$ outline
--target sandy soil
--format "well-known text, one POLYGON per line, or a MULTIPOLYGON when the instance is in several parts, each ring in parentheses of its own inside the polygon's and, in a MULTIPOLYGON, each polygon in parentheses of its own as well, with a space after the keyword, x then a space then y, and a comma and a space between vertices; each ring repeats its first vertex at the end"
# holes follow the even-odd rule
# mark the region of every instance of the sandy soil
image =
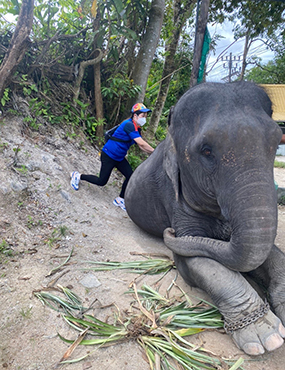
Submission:
MULTIPOLYGON (((42 132, 28 135, 22 123, 7 119, 0 127, 0 212, 1 242, 7 243, 13 255, 8 257, 1 253, 0 270, 0 368, 18 370, 53 370, 69 346, 57 337, 57 333, 74 340, 77 335, 63 320, 60 314, 42 305, 32 292, 47 286, 57 277, 60 285, 71 287, 83 300, 86 305, 96 300, 93 312, 97 317, 105 320, 116 312, 115 302, 122 312, 130 307, 132 297, 124 294, 135 275, 120 271, 108 272, 95 272, 84 270, 90 267, 89 261, 127 261, 141 258, 131 253, 160 253, 172 256, 160 239, 151 236, 138 229, 123 211, 112 206, 112 200, 118 194, 121 178, 117 173, 113 174, 108 186, 101 188, 82 183, 78 192, 73 191, 69 184, 69 172, 75 169, 85 173, 97 173, 100 167, 98 152, 87 144, 83 137, 72 143, 62 132, 42 132), (52 276, 48 276, 49 272, 65 260, 73 247, 74 252, 68 265, 52 276), (87 289, 82 283, 82 279, 91 273, 97 280, 99 286, 87 289), (60 229, 67 229, 66 236, 57 236, 60 229)), ((72 357, 76 358, 89 352, 90 356, 82 362, 64 365, 63 368, 73 370, 100 369, 107 370, 127 369, 148 370, 149 366, 139 346, 135 341, 93 351, 94 348, 78 347, 72 357)), ((191 340, 220 356, 233 359, 242 357, 246 360, 243 369, 249 370, 284 369, 285 345, 276 351, 252 359, 242 353, 223 332, 211 331, 194 336, 191 340)), ((285 207, 279 207, 279 224, 276 244, 285 251, 285 207)), ((204 293, 187 286, 178 275, 177 284, 195 301, 199 297, 208 299, 204 293)), ((177 274, 173 270, 161 280, 159 291, 163 294, 177 274)), ((285 169, 277 169, 275 176, 279 186, 285 186, 285 169)), ((137 283, 154 284, 159 277, 146 276, 137 283)))

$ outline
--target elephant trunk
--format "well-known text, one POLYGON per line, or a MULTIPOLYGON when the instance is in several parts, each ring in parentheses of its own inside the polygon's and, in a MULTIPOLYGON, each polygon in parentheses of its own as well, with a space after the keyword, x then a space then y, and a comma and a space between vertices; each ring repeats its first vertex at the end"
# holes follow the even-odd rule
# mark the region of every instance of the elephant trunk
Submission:
POLYGON ((175 231, 169 228, 164 231, 164 243, 175 253, 187 257, 196 257, 198 256, 211 258, 221 263, 230 269, 242 272, 254 270, 264 262, 268 256, 273 246, 276 235, 277 227, 277 197, 273 182, 269 184, 260 184, 253 194, 248 187, 241 188, 236 196, 228 191, 230 197, 238 200, 229 202, 227 196, 223 196, 221 203, 231 204, 231 207, 220 205, 223 214, 230 224, 232 231, 230 242, 205 237, 193 236, 187 236, 175 237, 175 231))

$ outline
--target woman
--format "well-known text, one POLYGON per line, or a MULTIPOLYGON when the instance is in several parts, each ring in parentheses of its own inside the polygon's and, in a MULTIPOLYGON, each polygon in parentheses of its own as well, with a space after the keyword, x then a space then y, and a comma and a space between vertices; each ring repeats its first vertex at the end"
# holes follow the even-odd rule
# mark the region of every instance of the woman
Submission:
POLYGON ((122 173, 125 178, 119 195, 120 196, 114 199, 113 204, 119 207, 125 211, 124 196, 126 187, 130 177, 133 172, 131 167, 125 157, 129 149, 133 144, 137 144, 141 150, 149 154, 151 154, 154 150, 141 136, 141 128, 146 122, 147 113, 152 111, 147 108, 141 103, 137 103, 132 108, 131 112, 132 114, 130 118, 122 122, 113 135, 103 147, 101 155, 101 167, 99 176, 81 174, 76 171, 72 172, 71 177, 71 185, 74 190, 78 190, 80 180, 101 186, 106 185, 112 172, 113 168, 117 168, 122 173))

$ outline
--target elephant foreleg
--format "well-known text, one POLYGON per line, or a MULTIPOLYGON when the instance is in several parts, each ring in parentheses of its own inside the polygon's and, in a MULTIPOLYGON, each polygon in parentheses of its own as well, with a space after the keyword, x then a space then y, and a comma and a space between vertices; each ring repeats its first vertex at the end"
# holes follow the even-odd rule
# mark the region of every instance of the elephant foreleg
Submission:
POLYGON ((283 339, 285 336, 285 329, 279 319, 270 310, 260 318, 252 320, 249 318, 261 312, 264 303, 257 293, 240 273, 230 270, 216 261, 202 257, 196 257, 186 258, 175 254, 174 257, 177 268, 184 279, 189 285, 198 287, 204 290, 211 298, 223 316, 226 323, 232 324, 241 320, 245 319, 247 325, 230 333, 236 345, 249 355, 259 355, 264 353, 265 349, 271 351, 280 347, 283 343, 283 339))
POLYGON ((258 284, 264 287, 268 294, 268 298, 270 302, 272 309, 276 315, 280 318, 285 326, 285 272, 284 268, 285 264, 285 254, 274 245, 267 259, 260 267, 253 271, 247 274, 258 284))

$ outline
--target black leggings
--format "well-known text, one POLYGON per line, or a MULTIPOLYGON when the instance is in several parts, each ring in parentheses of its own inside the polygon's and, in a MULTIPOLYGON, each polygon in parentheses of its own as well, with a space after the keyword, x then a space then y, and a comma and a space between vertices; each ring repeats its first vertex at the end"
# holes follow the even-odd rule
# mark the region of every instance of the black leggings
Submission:
POLYGON ((102 151, 101 154, 101 167, 99 177, 92 175, 87 175, 81 174, 80 179, 99 186, 103 186, 106 185, 110 177, 113 168, 117 168, 121 172, 125 178, 120 194, 120 197, 124 198, 125 190, 128 182, 133 172, 131 167, 129 163, 125 158, 121 161, 117 161, 109 157, 106 153, 102 151))

